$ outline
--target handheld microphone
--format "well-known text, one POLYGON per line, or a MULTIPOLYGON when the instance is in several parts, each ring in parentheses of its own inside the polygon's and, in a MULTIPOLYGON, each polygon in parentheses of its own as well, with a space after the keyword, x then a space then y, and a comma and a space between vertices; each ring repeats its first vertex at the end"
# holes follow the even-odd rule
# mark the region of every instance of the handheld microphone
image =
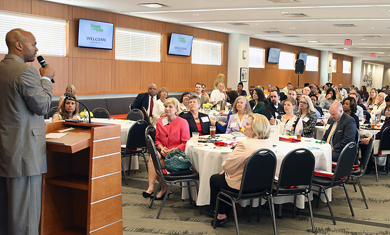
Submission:
POLYGON ((66 99, 77 102, 83 105, 87 111, 88 113, 88 114, 89 123, 93 123, 91 121, 91 117, 89 108, 82 102, 76 99, 72 98, 72 95, 68 93, 64 93, 65 99, 66 99))
MULTIPOLYGON (((40 64, 42 68, 43 66, 43 68, 46 67, 47 64, 46 63, 44 59, 40 54, 39 56, 38 54, 37 59, 40 64)), ((51 82, 54 83, 55 83, 54 79, 52 77, 51 82)))

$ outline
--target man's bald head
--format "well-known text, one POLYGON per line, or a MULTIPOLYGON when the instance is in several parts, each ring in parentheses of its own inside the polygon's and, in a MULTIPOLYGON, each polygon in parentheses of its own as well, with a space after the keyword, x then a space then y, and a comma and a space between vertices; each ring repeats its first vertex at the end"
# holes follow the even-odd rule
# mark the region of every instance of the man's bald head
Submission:
POLYGON ((338 121, 341 117, 343 114, 343 108, 342 104, 338 102, 334 102, 330 107, 329 110, 331 117, 334 121, 338 121))
POLYGON ((14 54, 20 57, 26 62, 30 62, 34 61, 36 53, 38 50, 36 46, 36 40, 33 34, 30 32, 18 28, 10 31, 6 34, 6 42, 8 49, 8 53, 10 54, 14 54))
POLYGON ((151 84, 150 86, 149 84, 148 90, 148 94, 153 97, 157 94, 157 86, 155 84, 151 84))

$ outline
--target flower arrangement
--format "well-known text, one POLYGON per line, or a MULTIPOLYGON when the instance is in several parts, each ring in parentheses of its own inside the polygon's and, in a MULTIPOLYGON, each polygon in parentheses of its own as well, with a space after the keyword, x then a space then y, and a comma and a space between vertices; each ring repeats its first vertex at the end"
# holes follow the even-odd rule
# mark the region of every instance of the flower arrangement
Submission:
POLYGON ((85 121, 87 121, 89 117, 89 114, 92 118, 93 117, 93 113, 91 112, 87 113, 89 112, 85 109, 83 109, 85 110, 79 113, 80 118, 81 118, 85 121))
POLYGON ((204 105, 203 103, 203 108, 206 109, 211 109, 212 106, 214 106, 210 103, 205 103, 204 105))

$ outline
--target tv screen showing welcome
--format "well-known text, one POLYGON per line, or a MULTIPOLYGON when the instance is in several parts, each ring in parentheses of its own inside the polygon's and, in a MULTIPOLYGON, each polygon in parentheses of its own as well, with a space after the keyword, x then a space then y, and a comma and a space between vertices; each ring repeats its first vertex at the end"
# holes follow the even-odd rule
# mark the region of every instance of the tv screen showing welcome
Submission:
POLYGON ((270 48, 269 51, 268 55, 268 59, 267 62, 270 63, 275 63, 275 64, 279 63, 279 60, 281 49, 277 48, 270 48))
POLYGON ((169 47, 168 52, 169 55, 175 55, 186 56, 190 56, 192 47, 193 37, 194 36, 180 34, 172 33, 171 35, 169 47))
POLYGON ((114 24, 110 23, 95 21, 83 19, 79 19, 78 45, 80 47, 96 48, 103 49, 107 49, 112 50, 113 46, 113 40, 114 24))
POLYGON ((306 66, 306 62, 308 54, 309 53, 299 53, 298 59, 302 59, 304 62, 304 66, 306 66))

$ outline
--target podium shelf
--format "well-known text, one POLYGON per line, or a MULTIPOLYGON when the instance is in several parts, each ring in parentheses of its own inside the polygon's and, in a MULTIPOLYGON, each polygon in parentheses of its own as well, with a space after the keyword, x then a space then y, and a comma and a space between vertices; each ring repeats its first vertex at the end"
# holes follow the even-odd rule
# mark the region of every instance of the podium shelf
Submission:
POLYGON ((86 234, 87 229, 82 227, 73 226, 61 230, 55 231, 47 235, 82 235, 86 234))
POLYGON ((67 174, 65 175, 59 176, 51 178, 46 179, 46 182, 49 184, 55 185, 72 188, 83 190, 88 190, 88 177, 87 175, 75 174, 67 174))

